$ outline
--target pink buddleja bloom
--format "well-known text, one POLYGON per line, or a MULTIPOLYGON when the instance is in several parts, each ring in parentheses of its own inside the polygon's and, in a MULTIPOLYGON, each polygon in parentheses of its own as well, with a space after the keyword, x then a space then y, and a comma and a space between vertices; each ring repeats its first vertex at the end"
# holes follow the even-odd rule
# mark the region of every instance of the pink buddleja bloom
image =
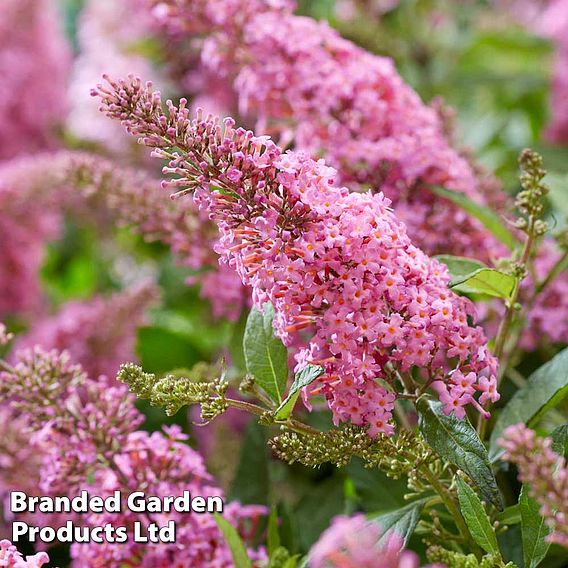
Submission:
POLYGON ((26 178, 29 159, 0 163, 0 241, 2 245, 0 249, 0 316, 25 312, 37 312, 41 307, 41 295, 39 283, 39 270, 43 260, 45 242, 56 238, 60 233, 61 220, 56 195, 52 194, 39 184, 32 189, 30 182, 34 177, 26 178))
POLYGON ((257 131, 280 136, 282 143, 293 141, 295 149, 307 151, 313 156, 325 156, 326 161, 336 169, 341 183, 382 191, 391 199, 399 217, 407 222, 410 235, 428 254, 447 253, 476 256, 486 260, 503 250, 480 224, 455 206, 425 188, 426 184, 440 185, 462 193, 480 203, 486 202, 470 166, 449 144, 444 135, 442 125, 435 109, 426 106, 397 73, 390 59, 371 54, 342 38, 325 23, 294 15, 292 2, 244 1, 147 0, 161 24, 172 33, 206 34, 202 58, 204 65, 222 75, 233 77, 235 90, 238 95, 240 112, 258 118, 257 131), (439 230, 439 226, 451 226, 455 228, 451 244, 439 230))
MULTIPOLYGON (((293 15, 294 2, 259 0, 252 2, 145 0, 152 7, 155 19, 172 37, 204 35, 203 67, 234 84, 241 114, 256 118, 258 131, 278 136, 283 145, 293 142, 295 148, 324 159, 337 169, 339 182, 350 184, 351 189, 370 188, 383 191, 392 201, 400 219, 407 223, 409 234, 429 254, 447 253, 477 257, 487 262, 504 255, 506 251, 479 222, 446 200, 436 196, 427 188, 428 184, 441 185, 462 193, 480 203, 490 203, 493 197, 466 161, 449 143, 436 108, 427 107, 397 73, 391 60, 371 54, 343 39, 325 23, 293 15), (455 228, 451 241, 439 230, 440 225, 455 228)), ((204 293, 215 299, 213 273, 208 271, 202 285, 204 293)), ((232 296, 239 297, 236 288, 232 296)))
MULTIPOLYGON (((527 314, 527 323, 521 339, 521 347, 533 351, 543 341, 543 335, 550 341, 560 343, 568 343, 568 273, 565 269, 541 292, 527 314)), ((545 241, 541 246, 534 260, 534 271, 539 282, 543 282, 551 270, 561 258, 562 254, 551 241, 545 241)), ((534 290, 535 282, 530 275, 523 284, 525 294, 530 291, 534 290)))
POLYGON ((70 51, 61 28, 55 0, 3 0, 0 12, 0 75, 3 79, 0 85, 0 159, 6 159, 23 152, 27 153, 53 145, 56 126, 64 119, 66 108, 65 83, 70 61, 70 51))
POLYGON ((0 509, 3 513, 0 523, 0 532, 5 535, 10 533, 13 516, 10 512, 9 501, 9 492, 18 489, 24 491, 29 495, 38 494, 39 472, 41 468, 42 460, 41 453, 30 444, 29 435, 25 432, 26 424, 24 417, 18 415, 4 402, 0 407, 0 509))
MULTIPOLYGON (((39 452, 42 462, 39 471, 39 489, 45 494, 74 496, 85 488, 92 494, 105 496, 118 489, 124 497, 142 487, 149 496, 181 495, 184 490, 189 490, 192 496, 224 496, 207 472, 201 456, 185 443, 186 438, 177 427, 165 428, 164 432, 147 433, 138 429, 144 418, 134 405, 135 399, 121 383, 110 386, 103 381, 90 379, 79 366, 71 364, 68 355, 36 349, 17 352, 14 369, 0 373, 0 394, 24 420, 23 432, 29 433, 31 446, 39 452)), ((102 526, 108 522, 131 529, 135 520, 146 524, 151 520, 162 526, 172 519, 176 522, 177 542, 150 546, 138 543, 114 544, 72 545, 73 566, 119 568, 130 562, 136 566, 168 568, 173 565, 183 568, 231 568, 233 564, 228 547, 211 514, 194 515, 175 513, 133 514, 124 503, 120 514, 83 514, 75 521, 89 526, 102 526)), ((239 531, 246 543, 250 541, 266 508, 229 503, 222 513, 239 531)), ((266 560, 265 551, 251 549, 250 554, 253 559, 266 560)))
MULTIPOLYGON (((425 106, 414 91, 398 76, 391 60, 367 53, 341 37, 326 24, 292 15, 291 4, 260 1, 238 9, 238 0, 218 6, 216 2, 203 3, 193 0, 174 2, 166 0, 153 9, 157 19, 172 35, 202 33, 207 35, 202 64, 223 76, 233 77, 241 113, 256 116, 260 130, 279 135, 285 143, 293 140, 295 148, 309 151, 312 156, 324 156, 337 170, 341 182, 382 191, 391 199, 399 218, 406 223, 411 238, 429 254, 447 253, 475 257, 489 263, 507 252, 476 220, 444 199, 435 196, 425 186, 429 184, 440 185, 465 194, 475 201, 491 206, 499 205, 499 212, 506 215, 512 204, 497 197, 504 194, 502 188, 474 169, 449 143, 444 122, 437 109, 425 106), (454 227, 452 239, 448 240, 439 227, 454 227)), ((534 323, 566 317, 567 309, 548 310, 546 298, 540 297, 529 319, 534 323)), ((215 300, 215 272, 208 271, 203 282, 203 292, 215 300)), ((551 284, 552 297, 559 297, 568 280, 568 275, 551 284)), ((554 341, 559 332, 549 335, 544 327, 536 326, 533 337, 545 335, 554 341)), ((535 342, 526 334, 523 345, 534 348, 535 342)), ((237 286, 231 295, 238 298, 241 292, 237 286)), ((564 324, 561 328, 564 337, 568 331, 564 324)))
MULTIPOLYGON (((122 566, 126 563, 146 568, 171 568, 173 554, 175 558, 175 566, 182 568, 207 568, 211 567, 228 568, 233 566, 231 554, 225 545, 212 516, 172 512, 150 514, 151 520, 161 526, 174 519, 176 525, 176 543, 151 545, 130 542, 123 544, 73 544, 72 549, 73 565, 88 568, 102 566, 122 566)), ((157 432, 150 434, 140 431, 129 435, 125 446, 115 460, 125 477, 132 480, 130 490, 136 490, 138 480, 145 479, 145 494, 163 498, 170 495, 182 495, 184 490, 188 490, 192 496, 224 496, 207 472, 202 457, 185 443, 186 436, 182 435, 178 427, 165 428, 165 433, 157 432)), ((266 513, 266 508, 257 506, 241 506, 237 503, 230 503, 223 514, 239 531, 245 540, 252 540, 260 520, 266 513)), ((88 514, 88 523, 96 527, 108 523, 129 528, 140 518, 140 514, 132 513, 125 507, 122 513, 88 514)), ((124 487, 124 483, 111 472, 105 472, 97 479, 105 494, 124 487)), ((251 551, 252 558, 258 560, 265 559, 264 553, 251 551)))
POLYGON ((554 60, 551 99, 551 120, 548 126, 547 135, 550 141, 564 144, 568 143, 568 0, 553 0, 538 20, 538 30, 554 40, 556 45, 554 60))
POLYGON ((14 545, 13 546, 9 540, 0 540, 0 566, 7 568, 40 568, 49 562, 49 557, 45 552, 41 552, 32 556, 27 556, 24 558, 14 545))
MULTIPOLYGON (((97 87, 106 114, 122 121, 129 131, 155 150, 154 155, 170 160, 164 171, 177 177, 164 185, 181 189, 179 196, 193 191, 196 204, 218 223, 221 235, 217 250, 226 263, 237 271, 243 283, 251 287, 255 304, 260 307, 269 300, 275 308, 275 332, 287 345, 297 345, 297 369, 309 363, 324 365, 327 373, 304 394, 324 394, 337 422, 347 421, 369 427, 369 434, 392 433, 391 415, 396 395, 375 381, 379 377, 394 385, 397 372, 407 373, 413 366, 422 369, 425 389, 435 380, 485 414, 474 394, 479 390, 496 400, 495 386, 497 362, 488 350, 482 329, 468 324, 468 317, 475 321, 475 306, 467 299, 456 295, 448 289, 449 276, 445 267, 412 244, 404 226, 390 210, 390 201, 381 193, 352 193, 334 184, 335 170, 301 153, 284 153, 267 137, 256 138, 252 132, 233 128, 233 120, 225 119, 223 128, 212 116, 190 120, 183 100, 178 109, 169 101, 167 113, 163 112, 159 93, 135 79, 97 87), (475 377, 462 388, 462 375, 475 377)), ((448 414, 457 408, 452 401, 444 405, 448 414)))
POLYGON ((412 551, 404 550, 403 540, 395 531, 384 537, 381 527, 375 522, 369 521, 363 514, 358 514, 351 517, 339 516, 333 519, 329 528, 324 531, 309 553, 309 568, 419 568, 420 564, 418 556, 412 551))
POLYGON ((26 349, 37 345, 46 350, 68 351, 74 361, 80 364, 90 376, 104 375, 113 380, 121 363, 134 358, 134 349, 137 329, 146 322, 145 313, 157 298, 157 290, 152 284, 148 283, 114 294, 107 298, 100 296, 84 301, 73 301, 63 305, 55 315, 34 323, 31 329, 16 341, 14 349, 26 349))
POLYGON ((552 442, 551 438, 538 438, 535 432, 522 424, 507 427, 499 444, 505 451, 504 459, 515 463, 519 471, 519 480, 526 484, 532 497, 538 501, 541 506, 540 512, 552 532, 547 539, 568 548, 568 467, 565 458, 555 453, 551 448, 552 442))

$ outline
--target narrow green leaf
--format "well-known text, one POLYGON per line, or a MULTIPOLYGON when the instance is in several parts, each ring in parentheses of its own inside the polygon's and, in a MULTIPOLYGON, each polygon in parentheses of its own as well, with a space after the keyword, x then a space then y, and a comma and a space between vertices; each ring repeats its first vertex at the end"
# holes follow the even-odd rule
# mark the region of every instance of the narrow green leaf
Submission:
POLYGON ((480 268, 468 274, 452 279, 449 285, 452 289, 463 293, 482 294, 502 298, 509 298, 513 291, 516 281, 515 277, 497 270, 488 268, 480 268))
POLYGON ((485 510, 478 496, 464 480, 456 476, 457 492, 462 514, 473 537, 479 546, 488 553, 493 554, 499 554, 499 549, 495 532, 492 526, 485 510))
POLYGON ((539 512, 540 507, 537 501, 529 496, 527 487, 523 485, 519 499, 519 505, 521 517, 521 523, 524 565, 525 568, 536 568, 545 557, 548 551, 550 544, 546 542, 546 538, 549 534, 550 530, 544 521, 539 512))
POLYGON ((447 267, 453 280, 470 274, 477 270, 488 267, 478 260, 464 257, 448 255, 438 255, 434 257, 447 266, 447 267))
POLYGON ((223 534, 231 553, 235 568, 252 568, 252 564, 248 556, 245 546, 233 525, 217 513, 214 513, 214 517, 219 528, 223 534))
POLYGON ((478 220, 499 240, 503 243, 512 251, 518 243, 514 235, 506 226, 502 218, 492 210, 487 207, 477 204, 461 193, 449 190, 439 186, 430 186, 432 192, 453 202, 478 220))
POLYGON ((491 461, 495 461, 503 454, 503 450, 497 445, 497 440, 502 437, 503 432, 508 426, 519 423, 523 423, 529 426, 535 425, 546 412, 560 403, 568 394, 568 348, 565 348, 552 359, 533 373, 529 378, 526 385, 522 389, 518 390, 501 412, 497 420, 491 435, 489 454, 491 461))
POLYGON ((279 403, 283 400, 281 394, 285 391, 288 375, 287 351, 281 340, 275 337, 272 323, 274 318, 274 307, 267 301, 262 312, 253 307, 248 317, 243 340, 244 353, 247 370, 254 378, 256 383, 269 395, 274 402, 279 403))
POLYGON ((559 455, 563 457, 568 457, 568 423, 558 427, 551 433, 551 437, 553 441, 551 449, 559 455))
POLYGON ((403 540, 405 546, 413 533, 418 523, 423 506, 426 500, 422 500, 411 503, 399 509, 386 513, 370 517, 371 521, 376 523, 381 527, 382 533, 378 543, 379 545, 384 543, 393 532, 397 533, 403 540))
POLYGON ((291 414, 300 393, 301 389, 307 386, 322 375, 325 368, 313 365, 308 365, 297 373, 286 398, 275 412, 275 420, 286 420, 291 414))
POLYGON ((280 539, 278 527, 278 515, 276 507, 272 507, 268 521, 268 525, 267 546, 269 558, 273 555, 276 550, 280 547, 280 539))
POLYGON ((472 480, 478 488, 483 499, 495 505, 497 509, 502 510, 502 499, 488 458, 487 451, 475 430, 467 418, 460 420, 452 416, 446 416, 442 410, 442 403, 435 401, 428 401, 423 398, 418 401, 417 407, 420 414, 419 428, 424 438, 431 447, 442 457, 465 472, 472 480))

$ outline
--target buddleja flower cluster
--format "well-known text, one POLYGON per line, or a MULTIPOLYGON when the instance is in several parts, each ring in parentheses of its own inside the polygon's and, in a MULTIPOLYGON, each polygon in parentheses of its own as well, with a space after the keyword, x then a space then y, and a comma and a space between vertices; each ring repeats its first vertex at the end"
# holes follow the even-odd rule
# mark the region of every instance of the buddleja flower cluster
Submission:
MULTIPOLYGON (((73 496, 85 488, 107 495, 118 489, 125 495, 142 487, 150 494, 161 496, 180 494, 182 490, 189 489, 193 495, 223 495, 204 468, 202 457, 184 443, 185 438, 177 427, 165 428, 163 432, 149 433, 137 430, 144 416, 136 410, 133 399, 122 385, 108 385, 106 381, 89 379, 80 366, 71 363, 68 355, 36 349, 16 352, 14 368, 0 373, 0 393, 14 411, 25 418, 25 426, 33 446, 41 452, 42 462, 39 471, 38 488, 43 494, 73 496)), ((180 567, 232 566, 231 555, 212 517, 176 514, 177 544, 149 546, 131 542, 122 545, 72 544, 72 555, 79 566, 96 566, 135 561, 137 566, 169 567, 173 557, 180 567)), ((233 503, 224 510, 228 520, 238 527, 245 538, 252 535, 265 508, 252 506, 246 507, 233 503)), ((128 512, 108 516, 88 514, 77 521, 93 526, 108 522, 129 527, 138 517, 128 512)), ((260 558, 262 554, 251 550, 252 558, 260 558)), ((160 522, 170 518, 159 517, 160 522)))
POLYGON ((401 79, 390 59, 371 54, 342 38, 325 23, 294 15, 295 2, 286 0, 245 2, 241 0, 204 2, 200 0, 147 0, 156 21, 171 38, 203 36, 202 65, 232 86, 238 101, 238 113, 256 119, 258 132, 278 136, 283 146, 293 141, 295 148, 326 159, 337 171, 339 180, 353 188, 370 188, 383 191, 392 201, 401 220, 408 222, 410 235, 428 254, 447 253, 478 256, 483 260, 502 255, 503 250, 480 224, 447 201, 434 195, 427 185, 441 185, 463 193, 481 203, 486 202, 482 186, 468 162, 449 145, 437 109, 424 105, 417 94, 401 79), (450 243, 440 235, 439 226, 455 226, 455 236, 450 243))
POLYGON ((548 140, 559 143, 568 143, 568 103, 567 99, 568 87, 568 2, 564 0, 548 0, 540 2, 535 2, 528 0, 515 0, 501 1, 497 3, 503 5, 510 10, 515 18, 528 26, 536 33, 553 41, 555 49, 554 55, 551 98, 550 102, 551 110, 551 118, 547 131, 548 140))
POLYGON ((49 561, 49 557, 45 552, 41 552, 32 556, 26 556, 25 559, 15 546, 11 544, 8 540, 0 540, 0 565, 6 568, 40 568, 49 561))
POLYGON ((66 108, 65 83, 71 53, 58 18, 56 3, 52 0, 3 0, 0 15, 0 75, 5 78, 0 86, 0 130, 2 134, 0 142, 0 160, 13 157, 22 152, 31 152, 55 146, 55 129, 64 118, 66 108), (36 96, 24 96, 32 92, 36 96), (24 27, 20 22, 27 22, 24 27))
POLYGON ((73 301, 63 305, 55 315, 36 322, 26 334, 19 336, 14 346, 14 350, 24 350, 40 344, 44 350, 68 351, 75 362, 80 364, 90 376, 98 377, 102 375, 113 379, 121 363, 133 357, 136 330, 145 322, 145 311, 157 298, 157 289, 149 283, 107 297, 96 297, 86 301, 73 301))
MULTIPOLYGON (((393 531, 385 535, 378 523, 368 521, 364 515, 355 515, 351 517, 337 517, 333 519, 330 527, 324 531, 317 542, 312 548, 309 555, 309 565, 313 568, 335 568, 346 567, 369 568, 419 568, 420 563, 417 555, 413 552, 404 550, 403 541, 400 535, 393 531)), ((428 565, 432 568, 441 568, 441 565, 428 565)))
MULTIPOLYGON (((445 114, 436 102, 430 107, 423 104, 418 96, 398 75, 390 59, 371 54, 342 38, 325 23, 293 15, 294 2, 259 0, 253 3, 240 0, 204 2, 197 0, 146 0, 157 23, 170 38, 204 36, 202 62, 205 69, 233 87, 238 101, 238 111, 257 120, 257 131, 278 136, 283 144, 294 143, 294 147, 324 158, 337 169, 339 180, 353 188, 370 188, 383 191, 392 201, 399 218, 407 224, 410 237, 428 254, 448 253, 476 258, 484 262, 492 262, 506 255, 507 251, 480 223, 445 199, 433 194, 429 186, 440 185, 463 194, 478 203, 497 207, 501 214, 508 214, 512 207, 499 183, 480 170, 470 157, 454 149, 445 114), (449 241, 438 229, 446 225, 455 228, 449 241)), ((568 277, 562 275, 548 286, 548 292, 531 301, 539 282, 526 279, 522 294, 532 305, 528 315, 531 327, 523 336, 523 346, 533 350, 544 334, 553 341, 566 341, 567 333, 558 321, 566 318, 568 277)), ((205 265, 209 270, 198 279, 202 282, 202 294, 213 302, 216 314, 234 317, 242 291, 223 269, 219 274, 210 256, 205 265), (232 286, 231 303, 228 310, 215 298, 215 290, 222 290, 226 297, 232 286)), ((535 268, 536 279, 543 280, 561 255, 549 241, 539 253, 535 268)), ((208 257, 203 254, 196 264, 208 257)))
POLYGON ((389 200, 382 194, 354 193, 334 185, 335 170, 301 153, 284 153, 266 137, 256 138, 252 132, 233 128, 233 121, 226 118, 224 128, 212 116, 190 120, 183 100, 177 109, 170 101, 164 114, 159 93, 135 79, 101 85, 95 93, 102 98, 104 112, 123 122, 128 130, 170 163, 164 171, 177 177, 164 185, 181 189, 178 195, 193 192, 195 202, 218 223, 221 234, 218 251, 253 291, 254 302, 261 307, 267 299, 275 306, 275 332, 288 345, 301 346, 295 358, 300 369, 308 363, 325 364, 326 374, 309 392, 324 394, 337 422, 345 421, 368 426, 371 436, 379 432, 392 433, 390 421, 396 394, 375 381, 378 377, 393 385, 396 372, 406 373, 415 365, 425 370, 424 387, 436 382, 447 411, 463 417, 465 405, 472 404, 482 412, 481 404, 499 399, 495 389, 496 362, 489 352, 482 329, 469 325, 468 318, 476 318, 473 304, 448 290, 449 275, 443 265, 429 258, 411 243, 405 228, 392 213, 389 200), (473 396, 481 390, 479 402, 473 396))
POLYGON ((519 479, 529 487, 531 495, 541 504, 540 514, 545 518, 547 524, 553 532, 548 537, 550 541, 555 542, 568 548, 568 467, 565 458, 552 450, 552 440, 548 438, 538 438, 535 432, 522 424, 517 424, 506 429, 500 443, 501 447, 506 451, 503 458, 516 464, 519 471, 519 479))

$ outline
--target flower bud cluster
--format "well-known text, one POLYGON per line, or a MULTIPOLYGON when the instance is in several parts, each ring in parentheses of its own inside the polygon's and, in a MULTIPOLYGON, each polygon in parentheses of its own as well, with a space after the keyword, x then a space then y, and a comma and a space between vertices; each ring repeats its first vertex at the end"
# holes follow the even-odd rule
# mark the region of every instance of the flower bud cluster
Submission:
POLYGON ((210 421, 225 411, 228 407, 225 397, 229 384, 221 378, 203 382, 203 376, 199 376, 199 370, 182 377, 167 375, 158 379, 154 374, 145 372, 138 366, 131 363, 121 364, 117 379, 127 385, 139 398, 148 400, 152 405, 164 407, 168 415, 173 415, 183 406, 195 404, 201 405, 201 415, 204 420, 210 421))
POLYGON ((546 170, 543 169, 543 161, 541 156, 532 150, 526 149, 521 154, 519 158, 519 162, 522 172, 520 179, 523 190, 516 196, 515 205, 526 218, 520 218, 517 227, 522 230, 527 231, 528 227, 529 219, 535 219, 535 225, 531 228, 535 236, 542 236, 547 230, 547 226, 545 222, 540 219, 544 209, 544 197, 548 194, 549 189, 542 181, 546 174, 546 170))
POLYGON ((517 424, 506 429, 500 443, 501 447, 505 450, 504 459, 514 462, 519 471, 519 478, 529 489, 532 497, 538 501, 541 506, 540 513, 553 532, 549 537, 550 541, 568 547, 568 467, 565 458, 552 450, 552 440, 548 438, 538 438, 535 432, 522 424, 517 424))
POLYGON ((333 429, 315 434, 299 434, 287 431, 270 440, 269 445, 278 457, 291 464, 297 462, 309 467, 316 467, 328 462, 340 467, 347 465, 354 456, 362 459, 366 467, 382 469, 389 477, 395 478, 413 474, 421 464, 433 461, 432 452, 421 437, 412 432, 402 431, 391 437, 379 436, 371 440, 360 427, 345 426, 338 429, 333 429))

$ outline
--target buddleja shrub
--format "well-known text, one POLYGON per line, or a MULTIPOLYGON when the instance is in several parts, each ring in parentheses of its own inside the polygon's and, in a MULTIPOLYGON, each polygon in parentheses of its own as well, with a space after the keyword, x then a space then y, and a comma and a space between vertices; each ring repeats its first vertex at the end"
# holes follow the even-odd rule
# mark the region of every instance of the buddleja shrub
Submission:
MULTIPOLYGON (((511 225, 512 255, 501 271, 464 258, 444 257, 443 262, 428 257, 412 244, 382 194, 355 193, 334 184, 335 170, 301 153, 283 152, 269 140, 209 117, 191 118, 183 100, 178 108, 169 101, 165 112, 158 93, 136 79, 108 83, 95 91, 108 115, 119 120, 159 157, 169 162, 163 172, 175 176, 162 185, 175 188, 178 200, 193 194, 196 205, 218 224, 221 236, 217 250, 251 290, 255 303, 244 333, 244 349, 247 372, 240 389, 258 398, 254 401, 229 397, 225 379, 204 382, 177 376, 157 377, 134 365, 123 365, 118 377, 140 396, 174 414, 184 404, 200 404, 203 419, 210 422, 231 407, 256 414, 262 424, 280 426, 281 432, 268 442, 276 457, 314 467, 329 462, 344 468, 354 457, 392 477, 406 479, 410 504, 397 513, 375 518, 368 529, 350 529, 384 545, 380 550, 387 562, 402 562, 401 547, 416 529, 424 536, 430 561, 452 566, 503 566, 507 563, 496 538, 512 523, 521 523, 525 564, 535 566, 545 557, 550 541, 565 543, 566 465, 562 456, 550 449, 551 440, 538 441, 530 431, 510 425, 521 417, 532 423, 566 391, 566 352, 562 352, 530 378, 525 387, 509 402, 493 426, 488 453, 485 443, 490 406, 499 400, 498 387, 521 334, 523 316, 518 302, 523 280, 548 225, 541 219, 546 192, 541 157, 527 150, 520 156, 522 190, 515 201, 519 216, 511 225), (475 326, 476 311, 472 302, 461 294, 500 297, 505 306, 491 352, 482 329, 475 326), (494 472, 499 457, 516 463, 526 486, 517 505, 518 519, 507 511, 494 472), (300 394, 308 408, 321 398, 332 412, 335 427, 321 432, 302 420, 293 412, 300 394), (466 416, 468 406, 479 411, 477 431, 466 416), (288 356, 293 353, 295 377, 289 385, 288 356), (408 412, 419 415, 418 427, 411 427, 408 412), (550 473, 536 484, 539 468, 550 473), (374 522, 386 532, 377 533, 374 522)), ((337 545, 337 554, 365 566, 367 546, 337 545)), ((313 565, 327 565, 324 537, 313 553, 313 565)), ((558 267, 534 291, 531 303, 558 272, 558 267)), ((489 211, 469 207, 491 227, 489 211)))
MULTIPOLYGON (((397 73, 391 60, 366 52, 324 24, 295 15, 289 0, 131 0, 121 6, 126 21, 140 9, 145 16, 131 36, 149 34, 164 50, 171 76, 200 74, 205 96, 225 101, 280 142, 236 126, 236 120, 191 111, 185 98, 176 105, 137 77, 106 80, 92 90, 106 116, 119 123, 165 165, 161 182, 119 160, 128 144, 113 133, 105 141, 115 158, 67 149, 0 163, 0 230, 4 251, 0 315, 38 308, 40 248, 59 231, 63 214, 128 224, 149 240, 160 241, 192 272, 188 283, 199 283, 215 314, 243 324, 230 358, 156 374, 133 362, 134 333, 159 295, 152 283, 106 298, 72 302, 16 338, 0 323, 0 396, 0 488, 3 494, 16 487, 32 494, 73 495, 82 490, 129 493, 140 488, 161 498, 188 489, 196 495, 224 494, 176 425, 150 433, 141 428, 146 417, 135 405, 136 397, 173 415, 188 405, 194 421, 200 415, 199 449, 205 453, 212 432, 243 439, 241 458, 223 515, 195 518, 176 514, 178 542, 153 546, 73 543, 73 566, 109 566, 279 568, 418 568, 423 561, 431 568, 532 568, 565 565, 568 546, 568 424, 560 406, 568 392, 568 324, 567 231, 552 232, 547 222, 548 192, 541 155, 528 149, 519 156, 521 190, 512 201, 468 153, 454 149, 448 111, 439 102, 427 107, 397 73), (547 362, 524 376, 523 350, 543 351, 547 362), (302 483, 309 486, 302 503, 289 511, 302 483), (322 483, 311 483, 305 469, 318 468, 322 483), (197 49, 203 63, 192 69, 197 49), (290 534, 296 526, 301 546, 290 534)), ((0 566, 33 568, 50 562, 46 552, 26 557, 8 541, 1 540, 0 566)), ((123 512, 104 516, 104 522, 131 526, 142 516, 123 512)), ((101 524, 101 516, 89 514, 74 520, 85 529, 101 524)), ((30 142, 23 136, 5 145, 6 157, 30 142)), ((184 328, 179 317, 162 313, 171 329, 184 328)), ((556 116, 555 138, 562 138, 562 116, 556 116)), ((158 368, 168 369, 167 348, 163 350, 158 368)), ((86 59, 96 57, 84 36, 86 59)))

